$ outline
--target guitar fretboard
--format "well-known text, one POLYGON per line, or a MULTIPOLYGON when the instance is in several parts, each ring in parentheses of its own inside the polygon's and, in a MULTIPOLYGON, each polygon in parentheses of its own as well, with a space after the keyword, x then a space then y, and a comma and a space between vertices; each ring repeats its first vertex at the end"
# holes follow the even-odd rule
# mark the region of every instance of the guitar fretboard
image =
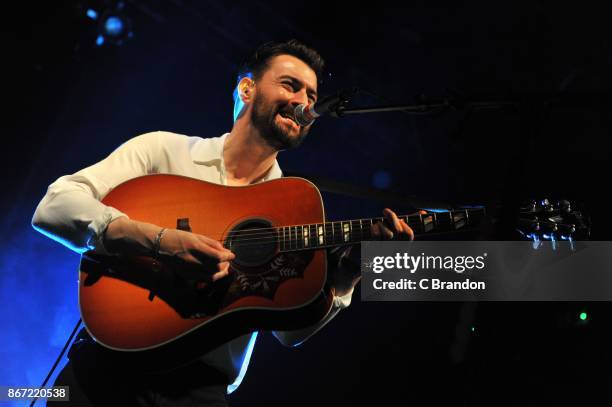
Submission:
MULTIPOLYGON (((371 240, 371 225, 383 221, 383 217, 362 219, 327 222, 323 223, 285 226, 275 228, 281 252, 330 247, 355 244, 365 240, 371 240)), ((445 212, 397 216, 409 225, 417 236, 431 233, 441 233, 454 231, 474 225, 485 215, 485 208, 474 209, 470 208, 445 212)))

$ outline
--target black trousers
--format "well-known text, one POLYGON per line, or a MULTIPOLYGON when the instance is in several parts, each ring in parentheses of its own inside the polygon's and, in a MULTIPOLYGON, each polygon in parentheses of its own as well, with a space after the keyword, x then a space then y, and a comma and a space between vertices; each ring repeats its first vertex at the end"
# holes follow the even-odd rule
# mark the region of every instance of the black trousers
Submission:
MULTIPOLYGON (((85 340, 72 347, 69 356, 70 360, 57 377, 54 386, 69 386, 70 402, 48 402, 47 406, 105 406, 179 407, 190 406, 227 406, 226 395, 228 380, 222 373, 198 361, 166 373, 160 374, 143 373, 135 374, 118 360, 109 361, 107 356, 100 351, 100 346, 91 340, 85 340)), ((82 333, 78 336, 83 337, 82 333)))

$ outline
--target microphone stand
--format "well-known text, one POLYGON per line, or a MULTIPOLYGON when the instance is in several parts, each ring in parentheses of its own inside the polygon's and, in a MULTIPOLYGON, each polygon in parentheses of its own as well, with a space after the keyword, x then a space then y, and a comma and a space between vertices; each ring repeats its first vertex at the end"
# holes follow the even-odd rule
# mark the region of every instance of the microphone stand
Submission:
MULTIPOLYGON (((588 94, 526 94, 509 98, 471 100, 467 101, 463 99, 452 97, 410 104, 392 104, 350 108, 346 106, 350 101, 351 97, 360 92, 359 88, 355 87, 349 90, 342 90, 333 96, 339 100, 328 108, 329 114, 333 117, 342 117, 350 115, 399 111, 407 113, 417 113, 424 114, 435 111, 443 111, 449 109, 457 110, 462 109, 474 110, 510 108, 521 112, 532 117, 534 113, 550 107, 571 107, 575 108, 612 107, 612 93, 588 94)), ((348 194, 356 192, 343 185, 333 185, 325 183, 329 192, 348 194)), ((417 208, 423 208, 424 201, 417 200, 413 197, 404 197, 403 201, 417 208)), ((438 208, 451 209, 451 205, 437 202, 438 208)))
POLYGON ((345 107, 352 95, 359 90, 354 90, 338 93, 344 97, 335 105, 329 108, 332 117, 342 117, 348 115, 385 112, 400 111, 412 113, 425 113, 436 110, 452 108, 456 110, 461 109, 476 109, 538 107, 607 107, 612 106, 612 94, 580 94, 560 95, 556 94, 544 95, 523 95, 518 98, 513 98, 493 100, 477 100, 465 101, 452 97, 412 104, 396 104, 351 108, 345 107))

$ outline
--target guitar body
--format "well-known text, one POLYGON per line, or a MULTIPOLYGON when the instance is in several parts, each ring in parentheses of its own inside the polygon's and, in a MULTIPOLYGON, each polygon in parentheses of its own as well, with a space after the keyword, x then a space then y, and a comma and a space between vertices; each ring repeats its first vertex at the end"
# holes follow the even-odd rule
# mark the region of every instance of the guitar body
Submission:
POLYGON ((172 258, 100 256, 85 252, 81 260, 79 283, 79 302, 82 319, 91 336, 112 353, 121 353, 122 357, 162 369, 187 362, 235 337, 257 330, 287 330, 300 328, 316 323, 327 313, 331 305, 332 295, 326 291, 326 253, 324 249, 280 253, 275 226, 282 225, 315 224, 324 222, 324 211, 320 193, 312 183, 300 178, 283 178, 245 187, 229 187, 180 176, 159 174, 135 178, 116 187, 103 199, 103 203, 118 209, 134 219, 168 228, 184 229, 219 240, 237 255, 230 265, 230 275, 216 282, 206 281, 209 274, 193 266, 189 267, 172 258))

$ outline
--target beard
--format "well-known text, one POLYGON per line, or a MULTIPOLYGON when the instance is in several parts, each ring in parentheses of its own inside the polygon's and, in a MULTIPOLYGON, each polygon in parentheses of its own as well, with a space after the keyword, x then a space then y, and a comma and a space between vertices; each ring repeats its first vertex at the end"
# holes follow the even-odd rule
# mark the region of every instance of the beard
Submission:
MULTIPOLYGON (((276 120, 277 113, 281 112, 281 108, 267 105, 260 95, 256 95, 254 100, 251 118, 251 122, 258 131, 263 140, 270 146, 278 151, 296 148, 301 145, 309 130, 309 127, 299 126, 299 134, 292 136, 286 126, 279 126, 276 120)), ((289 105, 282 110, 289 113, 289 105)), ((289 114, 293 117, 293 111, 289 114)))

